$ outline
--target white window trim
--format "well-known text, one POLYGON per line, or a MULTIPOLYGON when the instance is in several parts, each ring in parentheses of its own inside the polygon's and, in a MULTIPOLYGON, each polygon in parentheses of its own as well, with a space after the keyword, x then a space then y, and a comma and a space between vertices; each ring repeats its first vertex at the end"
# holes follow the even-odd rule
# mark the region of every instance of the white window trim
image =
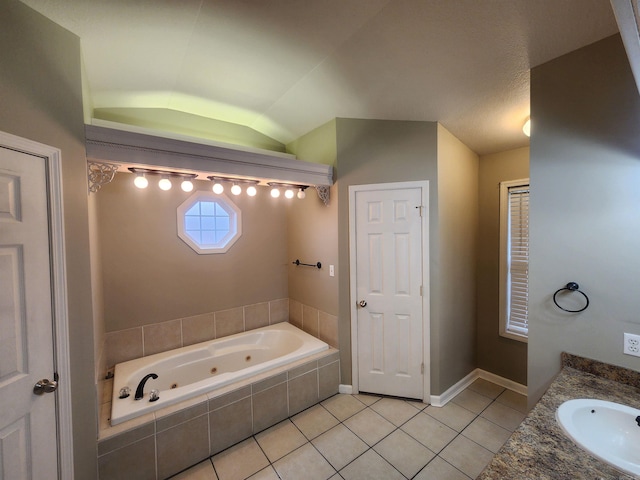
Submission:
POLYGON ((225 253, 232 247, 242 234, 242 219, 240 209, 224 194, 216 194, 206 191, 197 191, 181 204, 177 209, 177 229, 179 238, 195 251, 199 254, 216 254, 225 253), (218 201, 230 214, 230 231, 235 230, 235 233, 229 238, 225 244, 219 247, 203 247, 193 240, 189 234, 185 231, 185 213, 196 203, 203 201, 218 201))
POLYGON ((527 343, 528 341, 528 334, 517 332, 509 329, 509 302, 510 284, 509 261, 509 250, 510 246, 509 237, 509 230, 510 226, 509 217, 509 189, 514 187, 529 186, 529 178, 500 182, 500 269, 499 284, 500 290, 499 299, 500 311, 499 334, 504 337, 527 343))

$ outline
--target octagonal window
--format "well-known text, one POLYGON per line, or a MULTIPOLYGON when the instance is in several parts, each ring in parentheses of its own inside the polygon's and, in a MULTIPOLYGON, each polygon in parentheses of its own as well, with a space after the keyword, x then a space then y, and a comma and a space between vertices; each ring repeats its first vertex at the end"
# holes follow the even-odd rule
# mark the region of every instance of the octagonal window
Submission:
POLYGON ((177 212, 178 236, 194 250, 200 254, 224 253, 234 244, 241 234, 241 213, 238 207, 224 194, 213 194, 212 192, 200 191, 193 195, 178 207, 177 212))

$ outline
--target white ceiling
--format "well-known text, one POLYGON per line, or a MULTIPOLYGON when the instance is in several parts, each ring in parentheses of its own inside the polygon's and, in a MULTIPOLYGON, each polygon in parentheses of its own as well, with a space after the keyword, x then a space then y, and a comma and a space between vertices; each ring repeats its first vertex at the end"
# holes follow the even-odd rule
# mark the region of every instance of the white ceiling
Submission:
POLYGON ((81 37, 84 65, 94 108, 165 108, 248 126, 285 144, 336 117, 437 121, 480 155, 528 145, 521 128, 529 112, 529 68, 616 33, 618 29, 608 0, 126 0, 22 0, 27 4, 81 37))

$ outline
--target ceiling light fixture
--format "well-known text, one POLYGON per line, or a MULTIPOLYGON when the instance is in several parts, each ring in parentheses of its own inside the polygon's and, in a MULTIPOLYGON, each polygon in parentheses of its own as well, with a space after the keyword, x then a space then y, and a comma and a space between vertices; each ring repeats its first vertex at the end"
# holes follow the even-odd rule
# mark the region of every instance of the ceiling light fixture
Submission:
POLYGON ((137 172, 136 177, 134 180, 134 184, 137 188, 142 189, 147 188, 149 182, 144 173, 138 173, 137 172))
POLYGON ((296 185, 281 183, 274 182, 270 182, 267 184, 271 189, 271 196, 274 198, 278 198, 280 195, 280 190, 283 189, 285 190, 284 195, 288 200, 296 196, 295 190, 298 189, 297 196, 300 199, 304 199, 306 195, 304 190, 309 187, 306 185, 296 185))
POLYGON ((194 187, 194 186, 191 180, 187 179, 184 179, 181 184, 181 188, 183 191, 188 193, 189 192, 193 191, 194 187))
POLYGON ((224 191, 224 186, 220 182, 219 180, 215 180, 212 189, 213 192, 217 194, 222 194, 224 191))
POLYGON ((529 116, 524 124, 522 129, 524 133, 527 137, 530 137, 531 127, 531 120, 529 116))
POLYGON ((242 189, 241 184, 248 184, 246 191, 248 196, 255 196, 258 190, 254 187, 258 184, 258 180, 254 180, 239 178, 212 176, 206 177, 214 183, 212 189, 214 193, 219 194, 224 193, 224 188, 223 183, 225 182, 232 183, 231 193, 236 196, 242 194, 242 189))
POLYGON ((164 176, 159 180, 158 185, 161 190, 167 191, 171 189, 172 188, 172 184, 170 180, 167 176, 164 176))
POLYGON ((162 177, 158 183, 160 189, 167 191, 172 188, 171 178, 182 178, 181 189, 187 193, 194 189, 193 181, 198 175, 193 173, 176 172, 134 167, 131 167, 127 169, 135 174, 134 185, 139 189, 147 188, 149 182, 147 177, 150 175, 158 175, 162 177))

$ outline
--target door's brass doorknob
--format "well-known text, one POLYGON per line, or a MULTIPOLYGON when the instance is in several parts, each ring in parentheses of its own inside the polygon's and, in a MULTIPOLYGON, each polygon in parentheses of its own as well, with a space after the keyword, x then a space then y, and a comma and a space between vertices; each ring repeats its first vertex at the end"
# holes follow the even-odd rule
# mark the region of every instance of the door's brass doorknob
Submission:
POLYGON ((367 302, 365 300, 362 300, 359 302, 359 306, 363 308, 367 306, 367 302))
POLYGON ((51 381, 47 379, 42 379, 35 384, 33 390, 34 394, 38 395, 42 395, 44 393, 52 393, 57 389, 58 385, 58 381, 51 381))

